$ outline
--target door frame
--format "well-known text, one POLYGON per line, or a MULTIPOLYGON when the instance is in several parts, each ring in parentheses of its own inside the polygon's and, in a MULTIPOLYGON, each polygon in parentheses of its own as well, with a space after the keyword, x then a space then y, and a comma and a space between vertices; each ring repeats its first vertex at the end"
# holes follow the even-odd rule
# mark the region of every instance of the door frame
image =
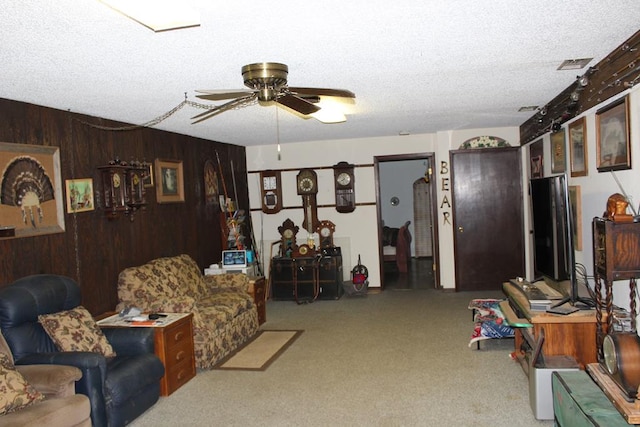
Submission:
MULTIPOLYGON (((385 287, 384 278, 384 271, 383 248, 382 244, 383 238, 381 206, 379 163, 409 160, 430 160, 433 169, 435 162, 435 152, 424 152, 420 153, 374 156, 374 171, 376 195, 376 209, 378 229, 379 269, 381 291, 384 291, 385 287)), ((432 235, 434 276, 434 285, 436 289, 440 289, 439 247, 438 228, 438 220, 433 221, 432 235)), ((432 178, 430 181, 430 198, 432 213, 432 218, 437 218, 436 182, 433 178, 435 174, 432 174, 432 178)))

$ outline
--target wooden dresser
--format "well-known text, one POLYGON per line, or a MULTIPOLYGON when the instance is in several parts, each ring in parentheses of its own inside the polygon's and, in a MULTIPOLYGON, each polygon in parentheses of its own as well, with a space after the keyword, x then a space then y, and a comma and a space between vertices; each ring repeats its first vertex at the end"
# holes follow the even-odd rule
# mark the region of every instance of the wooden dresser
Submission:
POLYGON ((249 292, 252 296, 257 309, 259 326, 266 322, 266 282, 264 277, 250 277, 249 288, 249 292))

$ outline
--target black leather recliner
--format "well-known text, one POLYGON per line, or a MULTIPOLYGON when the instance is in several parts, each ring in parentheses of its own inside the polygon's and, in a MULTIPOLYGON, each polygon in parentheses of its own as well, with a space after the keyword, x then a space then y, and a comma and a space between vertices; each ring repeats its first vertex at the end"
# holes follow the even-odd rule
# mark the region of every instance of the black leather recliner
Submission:
POLYGON ((87 352, 59 352, 53 342, 38 322, 38 315, 53 313, 74 308, 81 304, 81 293, 78 285, 72 278, 56 275, 42 274, 22 278, 0 290, 0 328, 13 354, 16 364, 56 364, 76 366, 83 372, 82 379, 76 383, 76 392, 88 395, 91 405, 91 419, 94 427, 114 427, 126 425, 156 403, 160 394, 160 380, 164 373, 164 365, 154 353, 154 334, 152 328, 110 328, 102 330, 116 353, 116 357, 108 360, 102 354, 87 352))

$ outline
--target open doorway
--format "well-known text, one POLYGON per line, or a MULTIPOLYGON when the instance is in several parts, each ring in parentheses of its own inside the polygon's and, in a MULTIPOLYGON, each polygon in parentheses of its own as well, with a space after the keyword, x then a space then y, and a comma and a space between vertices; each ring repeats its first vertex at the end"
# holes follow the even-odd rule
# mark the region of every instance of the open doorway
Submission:
POLYGON ((376 181, 376 200, 378 220, 381 289, 422 289, 439 288, 437 231, 436 210, 436 188, 432 173, 434 166, 435 157, 433 153, 408 154, 374 157, 374 166, 376 181), (408 231, 410 242, 407 250, 408 254, 406 269, 404 264, 402 236, 405 225, 408 231))

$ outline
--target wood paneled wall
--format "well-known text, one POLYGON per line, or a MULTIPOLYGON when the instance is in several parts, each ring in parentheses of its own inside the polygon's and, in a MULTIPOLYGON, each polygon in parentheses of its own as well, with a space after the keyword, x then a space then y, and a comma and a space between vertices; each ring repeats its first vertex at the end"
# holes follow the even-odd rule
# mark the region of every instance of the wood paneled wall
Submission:
POLYGON ((183 160, 185 203, 156 204, 155 188, 146 188, 147 208, 136 213, 133 223, 125 216, 113 221, 108 220, 97 199, 95 211, 72 214, 64 214, 66 231, 62 233, 31 237, 0 240, 0 288, 25 275, 44 273, 67 275, 77 280, 82 289, 83 303, 94 315, 114 309, 117 303, 117 276, 122 269, 144 263, 154 258, 185 253, 193 257, 202 268, 220 260, 222 245, 222 234, 219 207, 205 204, 203 173, 205 160, 210 159, 217 165, 216 152, 219 156, 228 190, 233 191, 231 167, 233 162, 238 194, 238 207, 248 208, 248 198, 245 148, 241 147, 148 128, 125 131, 108 131, 89 126, 85 122, 107 126, 116 126, 121 124, 102 119, 0 98, 0 142, 54 146, 60 148, 61 173, 62 183, 66 179, 93 178, 96 192, 103 188, 96 168, 117 157, 125 161, 136 160, 152 162, 155 158, 183 160))

